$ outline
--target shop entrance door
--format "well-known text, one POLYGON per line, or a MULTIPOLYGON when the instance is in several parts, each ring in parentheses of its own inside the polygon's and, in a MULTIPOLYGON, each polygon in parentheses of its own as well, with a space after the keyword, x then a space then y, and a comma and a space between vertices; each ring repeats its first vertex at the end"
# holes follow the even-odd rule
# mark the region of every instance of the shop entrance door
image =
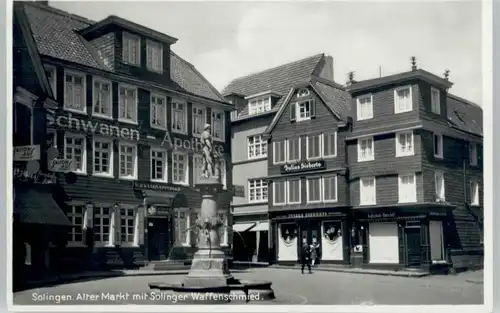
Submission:
POLYGON ((167 259, 171 247, 172 237, 171 224, 170 226, 171 220, 168 218, 161 217, 163 218, 149 218, 148 221, 147 231, 148 241, 148 261, 159 261, 167 259))
POLYGON ((405 230, 407 258, 407 267, 417 268, 420 267, 422 259, 421 258, 421 239, 420 230, 421 230, 419 226, 415 226, 413 227, 406 227, 405 230))
POLYGON ((312 244, 313 238, 316 238, 317 242, 319 243, 321 239, 321 231, 320 222, 315 220, 311 221, 307 221, 302 221, 300 224, 300 233, 301 235, 298 242, 298 255, 300 260, 301 249, 303 240, 306 239, 309 246, 310 245, 312 244))

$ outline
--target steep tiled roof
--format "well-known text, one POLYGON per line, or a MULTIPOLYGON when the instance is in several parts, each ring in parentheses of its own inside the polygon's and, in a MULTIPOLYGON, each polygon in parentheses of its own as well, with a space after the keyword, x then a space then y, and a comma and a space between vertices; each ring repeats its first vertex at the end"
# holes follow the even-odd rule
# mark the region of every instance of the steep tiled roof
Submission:
MULTIPOLYGON (((76 32, 94 24, 95 22, 48 6, 32 3, 23 3, 28 20, 36 43, 40 54, 62 60, 106 71, 112 70, 107 67, 98 55, 94 47, 76 32)), ((197 70, 194 66, 180 57, 171 51, 171 79, 180 86, 185 92, 218 101, 225 101, 219 93, 197 70)))
MULTIPOLYGON (((319 54, 285 64, 269 69, 234 79, 223 89, 222 94, 227 95, 233 93, 239 94, 245 96, 249 96, 268 91, 272 91, 282 95, 280 99, 276 104, 275 108, 279 107, 292 87, 298 83, 309 80, 311 76, 324 56, 324 54, 319 54)), ((248 115, 248 107, 246 107, 237 115, 240 117, 248 115)))
POLYGON ((350 101, 351 97, 344 87, 336 83, 317 77, 312 77, 311 83, 315 89, 320 95, 324 100, 331 111, 338 115, 342 120, 346 121, 350 115, 351 111, 351 106, 350 101))
POLYGON ((466 100, 453 95, 449 94, 447 100, 447 109, 448 121, 455 127, 459 129, 479 136, 483 136, 483 115, 482 108, 475 104, 466 100))

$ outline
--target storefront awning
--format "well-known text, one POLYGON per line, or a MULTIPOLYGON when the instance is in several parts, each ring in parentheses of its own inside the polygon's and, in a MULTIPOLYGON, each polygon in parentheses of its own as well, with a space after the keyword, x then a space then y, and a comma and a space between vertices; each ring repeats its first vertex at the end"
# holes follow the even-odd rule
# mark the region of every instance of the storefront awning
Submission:
POLYGON ((262 222, 260 222, 254 227, 249 231, 255 232, 260 231, 268 231, 269 229, 269 223, 266 221, 262 222))
POLYGON ((17 189, 16 187, 16 195, 14 203, 14 210, 15 220, 21 223, 30 224, 61 226, 72 226, 72 224, 52 196, 52 192, 45 190, 38 190, 35 188, 29 188, 17 189))
POLYGON ((240 223, 238 224, 234 224, 233 227, 233 231, 240 232, 240 233, 243 232, 247 231, 253 227, 254 227, 256 223, 240 223))
POLYGON ((174 205, 174 201, 178 193, 174 192, 162 191, 144 190, 143 193, 146 199, 145 199, 148 206, 164 206, 171 207, 174 205))

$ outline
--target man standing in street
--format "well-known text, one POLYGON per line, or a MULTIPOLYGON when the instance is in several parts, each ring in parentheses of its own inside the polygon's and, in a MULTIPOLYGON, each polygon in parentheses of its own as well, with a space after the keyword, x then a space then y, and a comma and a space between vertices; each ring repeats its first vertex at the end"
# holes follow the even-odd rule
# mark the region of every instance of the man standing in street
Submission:
POLYGON ((310 260, 311 254, 310 247, 307 242, 307 240, 308 239, 304 238, 303 239, 301 250, 301 273, 304 274, 304 269, 307 264, 308 269, 310 274, 312 273, 311 269, 310 260))

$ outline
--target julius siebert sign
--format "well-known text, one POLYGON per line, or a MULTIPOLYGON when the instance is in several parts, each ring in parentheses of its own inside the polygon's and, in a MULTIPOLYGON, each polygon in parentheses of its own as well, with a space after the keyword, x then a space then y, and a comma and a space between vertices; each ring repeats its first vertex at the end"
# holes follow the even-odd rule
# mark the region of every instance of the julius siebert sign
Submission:
MULTIPOLYGON (((139 129, 132 128, 121 125, 112 125, 101 120, 90 120, 86 118, 83 119, 70 113, 55 114, 55 112, 51 112, 46 115, 48 126, 54 126, 91 134, 118 138, 131 141, 141 141, 141 133, 139 129)), ((161 147, 165 145, 170 149, 179 150, 185 150, 192 151, 196 153, 202 151, 202 144, 199 139, 194 137, 189 139, 185 139, 171 136, 170 131, 165 131, 165 134, 161 143, 161 147)), ((214 144, 214 148, 219 155, 224 154, 224 146, 219 144, 214 144)))
POLYGON ((322 170, 326 168, 326 164, 325 164, 324 160, 319 160, 317 161, 309 161, 296 163, 292 164, 288 164, 282 165, 280 169, 282 174, 294 173, 310 171, 322 170))

